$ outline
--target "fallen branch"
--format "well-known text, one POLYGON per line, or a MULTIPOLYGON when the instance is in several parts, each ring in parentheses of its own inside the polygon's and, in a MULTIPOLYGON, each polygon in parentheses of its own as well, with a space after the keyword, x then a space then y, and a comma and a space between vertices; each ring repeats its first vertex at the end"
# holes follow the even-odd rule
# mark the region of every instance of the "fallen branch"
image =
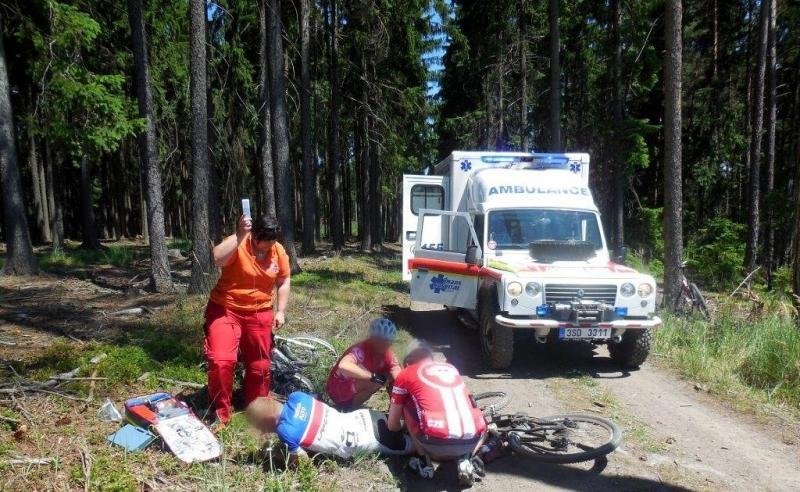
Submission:
POLYGON ((97 374, 98 370, 96 366, 108 356, 104 353, 101 353, 91 359, 89 362, 95 366, 92 372, 90 385, 88 395, 86 399, 86 405, 90 404, 93 400, 94 394, 97 378, 97 374))
POLYGON ((54 459, 50 458, 36 458, 20 457, 19 456, 6 460, 6 463, 12 465, 48 465, 53 463, 54 459))
POLYGON ((762 267, 758 266, 753 271, 748 274, 745 278, 734 290, 730 295, 729 297, 733 297, 743 285, 745 285, 750 278, 762 267))
POLYGON ((59 374, 53 376, 48 380, 36 386, 43 387, 50 387, 54 386, 60 382, 60 381, 76 377, 80 371, 80 366, 68 372, 59 374))
POLYGON ((32 425, 35 425, 35 422, 33 418, 26 408, 23 403, 16 399, 12 393, 10 396, 14 408, 18 410, 32 425))
POLYGON ((66 334, 67 337, 72 340, 80 344, 80 345, 84 345, 86 342, 70 334, 66 334))
POLYGON ((146 311, 141 307, 136 307, 134 308, 125 309, 110 313, 106 316, 124 316, 141 315, 146 311))
POLYGON ((0 340, 0 345, 11 346, 15 346, 18 344, 15 342, 3 340, 0 340))
POLYGON ((67 394, 49 390, 42 388, 35 387, 33 388, 29 388, 26 390, 30 391, 43 393, 61 397, 67 399, 75 401, 84 402, 85 400, 81 398, 75 397, 67 394))
POLYGON ((89 492, 90 488, 91 479, 91 475, 92 461, 90 453, 87 447, 83 444, 81 451, 81 459, 82 467, 84 475, 84 492, 89 492))
POLYGON ((205 384, 196 383, 192 382, 182 381, 166 378, 160 377, 155 378, 161 382, 178 386, 183 386, 192 388, 199 389, 205 388, 205 384))
POLYGON ((1 414, 0 415, 0 420, 14 424, 18 424, 22 422, 18 419, 16 419, 9 417, 5 416, 1 414))
MULTIPOLYGON (((64 377, 59 378, 59 380, 64 381, 101 381, 109 379, 105 377, 99 377, 92 375, 94 376, 88 377, 72 377, 68 378, 64 377)), ((92 373, 96 375, 96 371, 92 373)))

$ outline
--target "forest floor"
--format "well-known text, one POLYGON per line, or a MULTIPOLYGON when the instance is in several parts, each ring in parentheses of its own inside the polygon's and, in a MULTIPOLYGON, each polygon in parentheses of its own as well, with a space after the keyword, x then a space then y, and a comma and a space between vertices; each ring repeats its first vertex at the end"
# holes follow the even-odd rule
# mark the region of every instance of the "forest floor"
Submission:
MULTIPOLYGON (((108 397, 120 407, 124 399, 162 389, 180 394, 203 416, 207 407, 202 366, 202 314, 205 298, 183 294, 159 295, 142 291, 141 280, 147 277, 146 248, 132 244, 112 244, 101 254, 85 254, 73 249, 58 257, 44 250, 37 252, 47 273, 35 278, 0 278, 0 382, 49 379, 52 375, 80 368, 78 376, 96 379, 63 382, 51 393, 0 394, 0 490, 298 490, 456 490, 454 471, 445 465, 431 482, 418 479, 404 469, 402 460, 365 457, 350 461, 322 460, 289 472, 282 469, 278 457, 265 451, 265 439, 248 429, 240 413, 220 435, 225 454, 218 462, 185 466, 158 445, 130 455, 108 444, 105 438, 120 426, 98 418, 97 409, 108 397), (107 355, 101 362, 91 362, 99 354, 107 355)), ((511 455, 488 465, 486 478, 474 490, 755 490, 800 490, 800 427, 796 412, 761 407, 748 411, 706 392, 704 385, 681 379, 658 353, 638 371, 622 371, 612 364, 604 348, 576 345, 553 348, 523 342, 511 370, 496 374, 482 363, 476 335, 460 326, 451 314, 434 306, 412 304, 400 276, 399 252, 391 246, 385 254, 364 255, 348 249, 341 255, 322 254, 300 260, 304 272, 293 277, 292 299, 286 332, 322 335, 341 349, 362 335, 370 318, 383 314, 393 318, 403 330, 403 339, 416 335, 427 339, 467 377, 471 391, 504 390, 513 396, 509 411, 524 411, 541 416, 562 412, 589 412, 610 417, 622 426, 625 440, 602 471, 590 463, 564 466, 532 464, 511 455)), ((189 262, 176 256, 172 259, 176 282, 187 281, 189 262)), ((370 402, 376 408, 386 408, 383 393, 370 402)), ((324 370, 313 376, 320 382, 324 370)))

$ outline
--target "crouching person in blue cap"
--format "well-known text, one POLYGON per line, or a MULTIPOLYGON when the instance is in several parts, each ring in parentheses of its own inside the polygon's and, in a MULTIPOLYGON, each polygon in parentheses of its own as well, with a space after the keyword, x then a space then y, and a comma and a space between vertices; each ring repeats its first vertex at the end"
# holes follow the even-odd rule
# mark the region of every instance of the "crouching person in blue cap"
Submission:
POLYGON ((325 390, 336 408, 343 410, 359 408, 375 393, 384 387, 390 386, 401 370, 400 366, 391 348, 397 337, 397 326, 388 318, 379 318, 371 321, 368 337, 348 348, 330 371, 325 390))

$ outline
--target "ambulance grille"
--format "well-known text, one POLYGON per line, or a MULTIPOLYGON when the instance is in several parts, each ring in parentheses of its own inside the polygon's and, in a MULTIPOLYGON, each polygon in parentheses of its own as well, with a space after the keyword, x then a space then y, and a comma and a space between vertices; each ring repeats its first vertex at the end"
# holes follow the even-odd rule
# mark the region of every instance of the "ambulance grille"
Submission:
POLYGON ((578 300, 599 301, 611 306, 615 304, 617 289, 617 285, 591 285, 569 284, 546 284, 545 289, 545 303, 567 303, 571 301, 578 300))

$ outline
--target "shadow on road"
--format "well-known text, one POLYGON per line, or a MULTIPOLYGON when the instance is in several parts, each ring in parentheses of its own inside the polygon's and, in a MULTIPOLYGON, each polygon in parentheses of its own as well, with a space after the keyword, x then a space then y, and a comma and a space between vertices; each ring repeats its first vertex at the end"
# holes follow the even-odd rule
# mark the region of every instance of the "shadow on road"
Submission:
MULTIPOLYGON (((665 484, 648 478, 623 475, 604 475, 594 471, 570 466, 535 463, 524 463, 521 459, 509 457, 487 465, 488 475, 484 478, 480 488, 487 488, 491 490, 499 490, 501 486, 493 486, 492 481, 503 483, 505 478, 513 476, 531 481, 528 490, 534 490, 546 487, 565 490, 594 492, 599 491, 671 491, 686 492, 692 489, 665 484)), ((418 492, 449 491, 464 490, 458 485, 455 466, 450 463, 440 466, 432 480, 422 479, 407 469, 398 461, 394 461, 389 467, 400 483, 401 490, 418 492)))
POLYGON ((606 355, 600 355, 598 346, 587 343, 574 343, 538 344, 530 333, 518 333, 515 344, 515 356, 511 368, 499 371, 491 369, 484 361, 477 331, 465 327, 457 319, 454 313, 446 310, 413 311, 407 307, 393 305, 384 307, 385 313, 414 337, 423 339, 430 343, 464 374, 476 379, 544 379, 552 377, 578 377, 585 375, 600 379, 612 379, 630 377, 630 372, 616 364, 606 355))

